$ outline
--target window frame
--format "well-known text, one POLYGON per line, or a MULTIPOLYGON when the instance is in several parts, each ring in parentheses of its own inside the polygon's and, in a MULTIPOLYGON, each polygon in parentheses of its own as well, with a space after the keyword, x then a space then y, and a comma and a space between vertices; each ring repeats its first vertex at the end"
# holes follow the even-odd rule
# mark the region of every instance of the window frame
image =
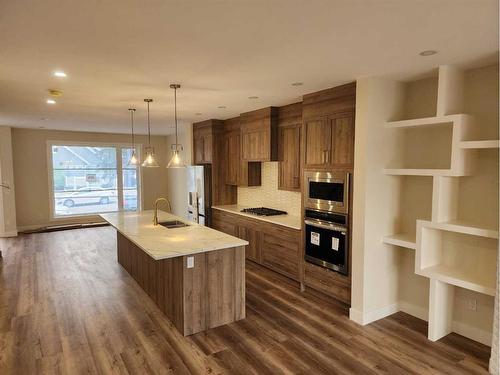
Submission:
MULTIPOLYGON (((98 217, 101 213, 89 213, 65 215, 57 215, 55 209, 54 184, 54 174, 52 154, 52 146, 69 146, 92 147, 115 147, 116 157, 117 189, 119 198, 121 192, 123 198, 123 176, 122 153, 122 149, 133 147, 132 143, 120 142, 121 143, 111 142, 86 142, 57 140, 48 140, 46 143, 48 183, 49 201, 50 221, 58 221, 73 218, 98 217)), ((142 211, 143 203, 143 178, 139 164, 136 169, 138 175, 137 200, 137 212, 142 211)), ((123 212, 123 199, 118 199, 118 211, 108 211, 103 213, 123 212)), ((134 144, 137 156, 141 159, 142 144, 134 144)))

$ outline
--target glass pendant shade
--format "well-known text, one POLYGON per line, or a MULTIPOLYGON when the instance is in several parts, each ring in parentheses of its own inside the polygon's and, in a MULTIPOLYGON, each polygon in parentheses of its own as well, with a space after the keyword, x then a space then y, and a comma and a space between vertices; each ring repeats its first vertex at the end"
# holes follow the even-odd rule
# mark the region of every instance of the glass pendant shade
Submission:
POLYGON ((142 167, 159 167, 159 165, 156 160, 154 149, 151 145, 151 136, 150 113, 150 103, 154 100, 152 99, 147 98, 143 101, 147 103, 147 113, 148 135, 148 147, 146 147, 146 156, 143 163, 142 162, 142 167))
POLYGON ((185 165, 182 161, 179 155, 179 151, 177 149, 173 151, 173 153, 172 157, 167 165, 167 168, 184 168, 185 166, 185 165))
POLYGON ((167 163, 167 168, 182 168, 186 167, 182 161, 179 153, 183 148, 178 142, 178 134, 177 111, 177 100, 176 91, 180 88, 180 84, 170 84, 170 88, 174 89, 174 108, 175 130, 175 144, 172 145, 173 154, 168 164, 167 163))
POLYGON ((156 159, 154 151, 154 148, 152 148, 148 147, 147 149, 146 147, 146 156, 143 163, 142 162, 142 167, 159 167, 159 165, 156 159))
POLYGON ((140 164, 140 162, 136 154, 135 149, 135 144, 134 123, 134 114, 136 110, 135 108, 129 108, 128 111, 130 112, 131 118, 131 130, 132 150, 132 154, 130 160, 128 161, 128 165, 133 166, 140 164))
POLYGON ((139 161, 136 155, 135 149, 134 151, 133 149, 132 155, 128 163, 128 165, 130 165, 135 166, 139 164, 139 161))

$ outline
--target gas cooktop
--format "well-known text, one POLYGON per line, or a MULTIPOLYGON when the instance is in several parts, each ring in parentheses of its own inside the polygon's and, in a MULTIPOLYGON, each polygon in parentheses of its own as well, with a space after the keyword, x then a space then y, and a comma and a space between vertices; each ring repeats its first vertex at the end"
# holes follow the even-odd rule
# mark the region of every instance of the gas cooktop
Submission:
POLYGON ((268 216, 283 215, 287 214, 287 212, 269 208, 263 207, 260 207, 256 208, 247 208, 240 211, 242 212, 259 216, 268 216))

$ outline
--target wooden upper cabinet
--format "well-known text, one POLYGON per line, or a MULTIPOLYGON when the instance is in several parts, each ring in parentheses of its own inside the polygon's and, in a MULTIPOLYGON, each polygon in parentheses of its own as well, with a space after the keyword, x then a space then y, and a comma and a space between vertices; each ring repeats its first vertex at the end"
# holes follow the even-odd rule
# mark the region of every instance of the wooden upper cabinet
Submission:
POLYGON ((209 120, 193 124, 193 164, 208 164, 212 163, 213 157, 213 143, 214 133, 216 130, 213 126, 221 126, 219 120, 209 120))
POLYGON ((303 125, 304 169, 318 169, 341 168, 349 169, 353 168, 354 152, 354 119, 356 87, 355 83, 348 84, 310 94, 304 96, 302 106, 303 125))
POLYGON ((241 129, 239 116, 236 118, 232 118, 224 121, 224 134, 225 150, 224 154, 225 164, 225 182, 227 185, 240 186, 261 186, 261 167, 260 162, 250 162, 242 160, 241 155, 241 129))
POLYGON ((278 174, 278 189, 283 190, 300 191, 300 176, 301 164, 300 160, 302 117, 302 103, 301 102, 279 107, 278 126, 278 153, 279 157, 278 174))
POLYGON ((279 137, 278 141, 279 149, 279 159, 280 163, 279 168, 279 172, 278 189, 283 190, 300 191, 300 142, 301 124, 294 124, 296 125, 280 126, 279 129, 279 137))
POLYGON ((329 163, 329 157, 332 144, 331 143, 331 125, 327 117, 320 117, 315 119, 311 119, 304 122, 305 154, 305 167, 318 167, 327 166, 329 163))
POLYGON ((255 162, 276 161, 278 156, 277 147, 277 135, 278 109, 274 107, 269 107, 263 109, 245 113, 240 115, 241 127, 241 159, 244 161, 255 162))
POLYGON ((331 161, 332 166, 340 168, 353 168, 354 164, 354 112, 340 114, 329 117, 329 120, 331 127, 332 140, 331 161))
POLYGON ((239 131, 232 131, 225 134, 226 154, 226 176, 225 180, 227 185, 238 185, 238 171, 240 167, 240 135, 239 131))

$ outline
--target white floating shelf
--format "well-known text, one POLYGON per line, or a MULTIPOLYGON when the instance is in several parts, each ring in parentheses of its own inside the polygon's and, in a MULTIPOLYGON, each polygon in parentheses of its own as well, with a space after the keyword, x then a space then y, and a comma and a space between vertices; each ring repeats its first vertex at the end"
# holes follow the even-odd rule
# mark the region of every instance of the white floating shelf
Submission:
POLYGON ((424 227, 465 234, 495 239, 498 239, 499 234, 497 230, 493 229, 480 227, 460 220, 454 220, 450 221, 437 223, 431 222, 425 222, 424 227))
POLYGON ((495 286, 496 277, 488 278, 478 270, 478 274, 467 274, 462 270, 456 268, 452 268, 444 265, 437 265, 422 269, 418 274, 463 288, 492 296, 494 296, 496 291, 495 286))
POLYGON ((461 176, 461 174, 456 174, 452 173, 451 169, 416 169, 394 168, 387 168, 383 170, 383 174, 390 175, 397 175, 420 176, 461 176))
POLYGON ((469 115, 461 114, 450 115, 433 117, 422 118, 406 120, 398 121, 386 122, 385 125, 386 128, 406 128, 426 126, 433 126, 437 125, 448 124, 461 120, 466 117, 470 117, 469 115))
POLYGON ((482 149, 499 148, 500 146, 500 141, 498 140, 483 140, 479 141, 461 141, 459 144, 460 148, 465 149, 482 149))
POLYGON ((415 250, 416 248, 416 238, 414 234, 402 233, 398 233, 400 234, 389 235, 391 236, 385 236, 383 237, 383 241, 384 243, 398 246, 406 248, 415 250))

